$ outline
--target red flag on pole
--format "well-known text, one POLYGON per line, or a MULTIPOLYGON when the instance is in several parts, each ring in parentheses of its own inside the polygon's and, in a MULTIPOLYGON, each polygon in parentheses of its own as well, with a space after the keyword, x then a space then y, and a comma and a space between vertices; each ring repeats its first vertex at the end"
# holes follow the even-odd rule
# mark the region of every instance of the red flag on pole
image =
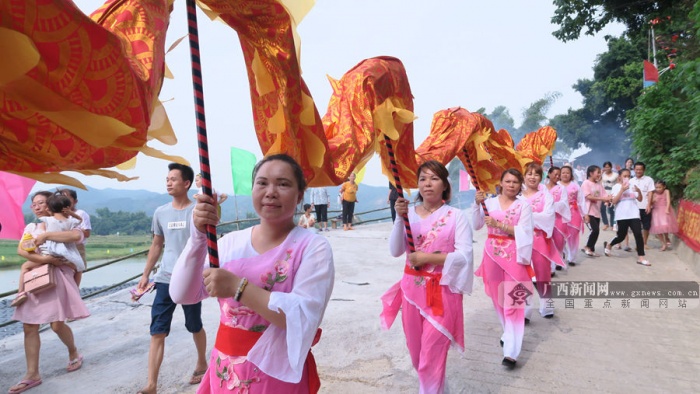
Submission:
POLYGON ((644 59, 643 64, 643 85, 645 88, 654 84, 658 82, 659 78, 659 74, 657 68, 650 62, 644 59))

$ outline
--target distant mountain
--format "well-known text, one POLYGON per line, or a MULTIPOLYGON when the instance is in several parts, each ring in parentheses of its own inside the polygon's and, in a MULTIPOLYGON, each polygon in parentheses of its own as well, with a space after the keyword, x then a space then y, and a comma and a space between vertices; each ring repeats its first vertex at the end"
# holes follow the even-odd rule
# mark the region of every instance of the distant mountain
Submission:
MULTIPOLYGON (((114 212, 122 211, 127 212, 145 212, 148 216, 152 216, 156 208, 171 201, 171 197, 166 193, 159 193, 141 190, 97 189, 88 187, 87 191, 77 189, 78 199, 78 207, 92 215, 96 215, 96 210, 105 207, 114 212)), ((360 184, 357 196, 359 201, 355 208, 355 213, 360 214, 364 212, 387 208, 388 187, 371 186, 360 184)), ((232 221, 236 219, 236 205, 238 209, 238 218, 245 218, 247 213, 254 213, 250 196, 237 196, 234 201, 234 196, 229 196, 228 200, 222 205, 222 222, 232 221)), ((453 193, 452 205, 464 208, 473 202, 473 191, 453 193)), ((331 198, 331 211, 340 211, 341 208, 337 201, 339 186, 326 187, 331 198)), ((387 209, 359 216, 364 220, 368 220, 382 218, 391 216, 387 209)), ((30 200, 23 205, 23 211, 31 215, 30 200)), ((303 201, 310 202, 308 190, 303 201)), ((196 189, 192 188, 189 193, 191 198, 195 193, 196 189)), ((340 213, 332 213, 328 216, 336 216, 340 213)), ((411 198, 415 197, 415 191, 411 198)))

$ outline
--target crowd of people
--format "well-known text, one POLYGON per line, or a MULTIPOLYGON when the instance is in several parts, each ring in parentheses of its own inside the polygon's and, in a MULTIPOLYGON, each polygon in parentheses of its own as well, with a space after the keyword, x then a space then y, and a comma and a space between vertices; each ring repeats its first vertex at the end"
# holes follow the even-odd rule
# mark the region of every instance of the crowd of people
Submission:
MULTIPOLYGON (((445 391, 447 354, 450 346, 464 352, 463 294, 471 294, 474 275, 482 278, 486 295, 490 297, 502 329, 503 366, 515 368, 532 310, 531 294, 539 294, 539 312, 544 319, 554 317, 549 284, 556 271, 580 264, 579 254, 596 259, 598 238, 602 236, 604 254, 610 256, 614 247, 624 243, 630 230, 635 240, 638 264, 647 266, 648 233, 659 237, 662 252, 670 247, 669 235, 678 229, 666 183, 646 177, 644 162, 632 163, 613 173, 611 162, 589 166, 580 185, 576 180, 577 172, 569 165, 546 169, 533 162, 523 172, 513 169, 502 172, 498 194, 490 197, 478 190, 470 215, 449 205, 452 191, 444 164, 428 160, 417 169, 418 191, 414 204, 392 189, 386 199, 395 211, 388 247, 391 256, 405 256, 402 279, 382 296, 381 326, 388 330, 400 312, 407 348, 418 377, 421 393, 441 393, 445 391), (473 232, 486 226, 488 233, 480 266, 475 271, 473 259, 473 232), (578 249, 584 226, 590 229, 585 247, 578 249), (606 236, 607 229, 616 231, 615 237, 606 236), (399 216, 409 218, 407 226, 399 216)), ((170 163, 166 183, 172 201, 156 209, 152 223, 153 240, 138 287, 140 293, 155 288, 151 317, 147 381, 139 393, 155 393, 174 310, 181 304, 197 352, 190 383, 199 385, 197 393, 254 392, 317 393, 320 381, 311 349, 321 339, 321 323, 334 286, 333 254, 328 240, 308 228, 327 230, 328 193, 322 188, 313 189, 311 204, 304 205, 304 214, 295 221, 296 206, 303 201, 306 184, 300 165, 288 155, 281 154, 265 157, 253 170, 252 202, 261 223, 252 227, 227 234, 218 241, 219 267, 206 268, 208 260, 206 227, 220 223, 220 197, 197 193, 193 202, 187 195, 196 178, 190 166, 170 163), (201 316, 201 301, 209 296, 218 298, 221 314, 213 351, 206 357, 206 335, 201 316)), ((55 193, 39 192, 32 197, 32 210, 40 221, 28 225, 17 252, 28 260, 22 267, 22 275, 44 265, 50 265, 56 277, 55 286, 37 293, 19 288, 14 318, 24 324, 27 373, 8 393, 18 394, 42 383, 39 368, 39 325, 48 322, 68 349, 68 373, 81 368, 83 360, 66 320, 84 318, 90 315, 79 294, 80 272, 86 268, 85 251, 78 247, 89 235, 89 215, 76 209, 77 194, 68 190, 55 193)), ((352 174, 341 188, 344 230, 352 230, 352 215, 358 187, 352 174)))

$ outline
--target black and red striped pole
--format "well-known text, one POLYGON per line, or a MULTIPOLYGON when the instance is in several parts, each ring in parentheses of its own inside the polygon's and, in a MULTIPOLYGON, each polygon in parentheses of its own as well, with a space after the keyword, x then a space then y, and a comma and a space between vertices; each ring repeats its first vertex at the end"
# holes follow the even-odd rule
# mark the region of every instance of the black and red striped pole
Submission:
MULTIPOLYGON (((471 162, 467 151, 466 148, 463 148, 463 153, 465 157, 468 169, 472 182, 473 182, 477 192, 480 191, 480 187, 479 187, 475 172, 471 162)), ((484 201, 482 201, 481 204, 482 208, 484 212, 485 216, 489 216, 489 213, 484 201)))
MULTIPOLYGON (((385 135, 385 140, 388 153, 390 161, 390 165, 393 177, 394 177, 395 185, 398 194, 403 198, 403 190, 400 179, 399 175, 398 168, 395 156, 393 149, 392 141, 389 137, 385 135)), ((405 228, 407 239, 409 246, 409 252, 413 253, 416 251, 413 239, 413 237, 407 213, 401 215, 405 228)))
MULTIPOLYGON (((186 0, 190 52, 195 106, 198 147, 203 193, 212 198, 212 188, 207 135, 204 102, 200 54, 199 49, 198 30, 195 0, 186 0)), ((216 227, 212 225, 207 225, 206 231, 207 235, 207 245, 210 263, 210 267, 218 268, 219 264, 217 242, 216 227)))

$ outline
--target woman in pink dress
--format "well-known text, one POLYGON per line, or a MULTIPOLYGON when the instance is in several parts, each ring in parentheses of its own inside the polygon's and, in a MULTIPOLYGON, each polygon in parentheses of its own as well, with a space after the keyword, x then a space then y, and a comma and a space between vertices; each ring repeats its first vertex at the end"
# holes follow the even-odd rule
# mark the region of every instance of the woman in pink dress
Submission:
POLYGON ((227 234, 218 241, 220 268, 202 269, 207 257, 206 226, 219 223, 214 199, 201 194, 194 209, 190 238, 178 260, 172 275, 170 294, 175 302, 189 304, 195 303, 209 296, 218 297, 221 313, 219 328, 207 371, 196 393, 317 393, 320 387, 316 365, 310 349, 320 338, 320 325, 333 288, 334 270, 332 251, 326 239, 296 225, 293 220, 296 206, 302 200, 306 186, 301 167, 290 156, 279 154, 266 157, 254 168, 252 197, 254 208, 260 218, 260 225, 227 234))
MULTIPOLYGON (((41 343, 39 332, 40 325, 50 323, 52 329, 65 345, 68 351, 67 371, 72 372, 81 368, 83 359, 76 347, 72 330, 64 321, 71 319, 79 319, 89 316, 89 312, 81 298, 80 293, 74 278, 74 271, 71 265, 63 259, 49 255, 43 255, 39 253, 30 253, 18 246, 18 254, 24 258, 38 264, 54 264, 55 287, 37 293, 33 292, 27 293, 27 300, 17 307, 11 319, 23 322, 25 354, 27 370, 22 380, 10 388, 8 392, 12 394, 23 392, 42 383, 39 367, 39 358, 41 343)), ((72 231, 52 232, 33 231, 36 246, 43 244, 47 240, 58 242, 79 242, 82 238, 82 231, 77 229, 72 231)), ((33 195, 31 208, 38 218, 44 217, 49 215, 47 200, 53 193, 47 192, 38 192, 33 195)), ((30 233, 37 227, 30 223, 24 230, 30 233)))
POLYGON ((589 224, 590 228, 589 237, 585 247, 582 252, 590 257, 600 257, 595 252, 595 245, 599 237, 601 216, 601 208, 604 202, 612 202, 612 197, 608 195, 604 188, 600 182, 602 171, 597 165, 592 165, 587 168, 587 178, 582 184, 581 189, 585 199, 584 210, 584 221, 589 224))
POLYGON ((502 174, 500 182, 501 193, 496 197, 485 199, 484 192, 477 192, 473 215, 474 228, 479 231, 485 224, 488 228, 488 237, 484 247, 482 263, 475 274, 483 278, 485 292, 491 298, 503 330, 501 341, 504 357, 501 363, 511 369, 515 367, 517 358, 521 350, 524 331, 525 319, 524 310, 532 293, 531 270, 530 266, 531 262, 534 231, 531 207, 524 198, 518 197, 523 183, 523 176, 518 170, 511 168, 502 174), (481 204, 485 203, 489 216, 485 216, 481 204))
MULTIPOLYGON (((553 166, 548 171, 548 178, 545 187, 549 192, 553 199, 553 203, 555 214, 555 223, 551 238, 557 251, 560 256, 564 256, 564 250, 566 242, 566 237, 568 232, 567 228, 567 224, 571 219, 571 213, 565 189, 562 185, 558 184, 561 172, 560 168, 553 166)), ((561 270, 563 266, 552 264, 551 269, 561 270)))
MULTIPOLYGON (((396 200, 395 209, 399 215, 408 215, 416 249, 415 253, 407 253, 403 277, 382 296, 383 310, 380 317, 383 329, 389 329, 401 309, 403 327, 412 363, 418 374, 420 393, 444 393, 446 385, 445 378, 447 353, 450 345, 456 347, 460 353, 464 353, 463 293, 471 293, 473 277, 472 228, 463 212, 446 204, 451 196, 451 188, 448 179, 449 174, 445 166, 436 161, 427 161, 418 168, 418 182, 419 192, 416 200, 422 203, 409 209, 407 200, 401 197, 396 200)), ((395 220, 389 243, 392 256, 401 256, 408 248, 403 220, 395 220)))
MULTIPOLYGON (((534 270, 536 279, 536 288, 540 298, 540 304, 539 311, 542 317, 551 319, 554 315, 553 303, 551 299, 551 281, 552 265, 564 266, 561 256, 557 250, 551 237, 554 230, 555 216, 553 198, 544 187, 540 188, 543 172, 542 166, 533 162, 526 165, 524 178, 525 188, 522 193, 531 207, 534 227, 534 234, 532 258, 532 266, 534 270)), ((529 318, 529 308, 526 312, 526 318, 529 318)))
POLYGON ((564 249, 565 258, 569 266, 576 266, 575 259, 579 248, 580 236, 583 231, 583 216, 582 211, 584 203, 583 194, 579 186, 573 179, 573 170, 570 166, 566 165, 561 168, 561 178, 560 183, 563 187, 566 193, 571 214, 571 218, 566 224, 566 241, 564 249))
POLYGON ((671 204, 670 192, 666 187, 665 181, 661 180, 657 180, 655 184, 655 191, 649 193, 649 199, 647 211, 651 213, 652 217, 651 221, 650 234, 656 234, 662 245, 660 250, 664 251, 670 248, 671 244, 669 234, 674 234, 678 232, 678 225, 675 212, 671 204))

